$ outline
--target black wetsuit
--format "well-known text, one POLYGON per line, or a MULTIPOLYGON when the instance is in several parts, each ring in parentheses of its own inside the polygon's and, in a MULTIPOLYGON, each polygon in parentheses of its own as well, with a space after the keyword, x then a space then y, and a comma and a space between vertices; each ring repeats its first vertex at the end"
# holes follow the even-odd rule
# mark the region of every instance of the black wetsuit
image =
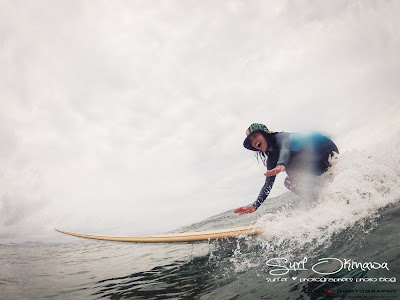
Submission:
MULTIPOLYGON (((268 150, 265 154, 268 156, 267 165, 268 170, 274 169, 277 165, 281 165, 285 166, 288 175, 285 181, 285 186, 297 194, 298 190, 295 183, 297 177, 307 173, 318 176, 326 172, 330 165, 329 158, 334 152, 339 153, 338 149, 334 143, 328 138, 318 133, 302 134, 281 132, 275 133, 266 133, 262 132, 268 144, 268 150)), ((266 182, 262 188, 257 199, 253 204, 256 209, 261 205, 268 196, 275 180, 275 176, 266 177, 266 182)))

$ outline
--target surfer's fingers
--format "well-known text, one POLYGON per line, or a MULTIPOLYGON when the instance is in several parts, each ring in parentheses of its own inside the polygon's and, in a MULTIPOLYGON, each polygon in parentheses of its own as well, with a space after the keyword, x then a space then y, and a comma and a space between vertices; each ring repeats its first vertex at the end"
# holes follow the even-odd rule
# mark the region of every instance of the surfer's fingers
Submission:
POLYGON ((274 169, 273 170, 269 170, 265 173, 263 174, 268 177, 276 175, 278 173, 280 173, 274 169))
POLYGON ((281 172, 284 172, 286 168, 282 165, 278 165, 278 166, 271 170, 267 170, 266 173, 263 174, 268 177, 277 175, 278 174, 281 172))
POLYGON ((239 208, 235 210, 234 209, 234 213, 238 213, 240 215, 253 212, 252 207, 241 207, 239 208))

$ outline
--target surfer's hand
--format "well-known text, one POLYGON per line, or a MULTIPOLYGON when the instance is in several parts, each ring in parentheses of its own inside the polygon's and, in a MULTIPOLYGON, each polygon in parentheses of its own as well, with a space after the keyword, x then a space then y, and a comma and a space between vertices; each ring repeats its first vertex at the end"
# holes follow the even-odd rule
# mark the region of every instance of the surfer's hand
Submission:
POLYGON ((248 213, 252 213, 256 210, 254 206, 244 206, 246 207, 241 207, 235 210, 234 209, 234 213, 239 213, 240 215, 248 213))
POLYGON ((268 177, 277 175, 278 173, 283 172, 287 169, 285 167, 284 165, 279 165, 277 166, 273 169, 272 170, 268 170, 264 175, 268 177))

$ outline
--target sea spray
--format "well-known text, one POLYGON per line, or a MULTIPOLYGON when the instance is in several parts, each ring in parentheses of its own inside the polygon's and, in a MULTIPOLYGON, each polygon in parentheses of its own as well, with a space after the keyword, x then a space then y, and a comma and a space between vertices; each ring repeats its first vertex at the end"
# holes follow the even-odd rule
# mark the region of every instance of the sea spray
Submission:
POLYGON ((307 248, 311 252, 319 247, 328 247, 333 236, 358 224, 369 223, 365 228, 365 234, 372 231, 374 222, 379 216, 378 210, 388 205, 398 202, 400 198, 399 188, 400 178, 397 168, 393 166, 399 159, 388 144, 381 147, 388 150, 380 150, 379 155, 374 156, 365 151, 354 150, 345 152, 335 159, 331 169, 321 177, 323 183, 317 200, 306 207, 302 205, 287 205, 279 211, 267 212, 257 223, 263 230, 262 237, 266 256, 272 255, 270 250, 287 254, 295 253, 303 248, 307 248))

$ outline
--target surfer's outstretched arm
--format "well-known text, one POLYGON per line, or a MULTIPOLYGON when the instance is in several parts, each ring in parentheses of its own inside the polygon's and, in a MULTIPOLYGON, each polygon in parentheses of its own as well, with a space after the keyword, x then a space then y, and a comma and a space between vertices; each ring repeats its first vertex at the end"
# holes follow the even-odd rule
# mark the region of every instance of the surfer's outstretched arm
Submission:
POLYGON ((253 204, 253 205, 255 208, 256 209, 263 203, 268 196, 273 186, 276 176, 269 176, 271 177, 267 177, 265 183, 261 189, 261 190, 257 199, 253 204))
POLYGON ((264 201, 268 196, 272 188, 273 184, 275 180, 275 176, 271 176, 266 178, 266 181, 260 192, 258 197, 256 201, 250 206, 241 207, 235 210, 234 209, 234 213, 244 214, 248 213, 252 213, 256 211, 256 210, 264 201))

